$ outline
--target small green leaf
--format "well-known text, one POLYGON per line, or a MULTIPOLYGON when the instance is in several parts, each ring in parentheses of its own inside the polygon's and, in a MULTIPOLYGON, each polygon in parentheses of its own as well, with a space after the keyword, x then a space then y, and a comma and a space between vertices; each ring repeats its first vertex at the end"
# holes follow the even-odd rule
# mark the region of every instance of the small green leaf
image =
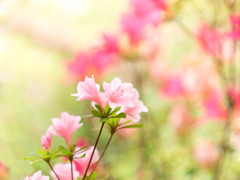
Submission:
POLYGON ((78 159, 83 158, 87 155, 85 154, 84 154, 80 157, 74 157, 74 159, 78 159))
POLYGON ((45 150, 41 149, 39 149, 38 152, 39 155, 44 157, 45 155, 46 157, 47 153, 45 150))
POLYGON ((95 180, 97 175, 96 172, 93 172, 89 179, 90 180, 95 180))
POLYGON ((62 146, 59 146, 59 149, 62 153, 62 155, 67 156, 72 156, 72 152, 68 151, 67 149, 62 146))
POLYGON ((70 147, 70 152, 73 152, 75 149, 75 145, 74 145, 70 147))
POLYGON ((108 116, 111 110, 110 106, 107 104, 106 108, 105 106, 104 115, 107 116, 108 116))
POLYGON ((93 111, 92 109, 92 112, 95 118, 96 117, 100 117, 101 119, 102 116, 100 112, 94 109, 93 111))
POLYGON ((129 120, 125 122, 118 125, 119 126, 125 125, 131 122, 131 120, 129 120))
POLYGON ((39 160, 43 158, 37 157, 24 157, 24 160, 39 160))
POLYGON ((100 119, 100 122, 105 122, 109 120, 109 118, 104 118, 100 119))
POLYGON ((57 150, 54 150, 56 151, 51 152, 51 156, 53 156, 59 153, 61 151, 57 150))
POLYGON ((111 116, 116 116, 116 114, 121 108, 121 106, 117 106, 114 110, 110 112, 110 116, 113 115, 111 116))
POLYGON ((126 114, 122 112, 123 113, 121 113, 114 117, 115 118, 126 118, 126 114))
POLYGON ((131 124, 133 125, 129 125, 119 128, 119 129, 132 128, 141 128, 145 125, 141 124, 131 124))
POLYGON ((100 111, 98 112, 102 112, 102 108, 97 104, 94 106, 100 111))

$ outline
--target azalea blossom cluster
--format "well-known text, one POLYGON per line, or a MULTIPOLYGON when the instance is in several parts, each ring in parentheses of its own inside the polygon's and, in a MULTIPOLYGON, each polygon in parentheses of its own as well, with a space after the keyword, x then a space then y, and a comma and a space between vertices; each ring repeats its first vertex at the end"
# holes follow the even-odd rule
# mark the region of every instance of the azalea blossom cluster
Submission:
MULTIPOLYGON (((138 91, 133 87, 131 83, 122 83, 119 78, 115 78, 110 84, 106 82, 103 83, 104 92, 100 92, 100 86, 96 84, 93 76, 90 78, 86 76, 85 81, 79 83, 77 89, 77 93, 71 95, 76 96, 78 101, 87 100, 92 101, 93 108, 92 109, 93 117, 99 118, 102 125, 98 136, 95 145, 89 147, 74 145, 72 143, 72 136, 77 130, 83 126, 83 123, 80 123, 82 117, 78 116, 73 116, 66 112, 61 113, 61 118, 52 118, 52 124, 41 138, 42 149, 38 151, 39 157, 26 157, 25 159, 30 161, 37 160, 37 161, 42 160, 46 162, 52 170, 49 173, 52 178, 56 180, 76 180, 80 178, 84 179, 89 178, 93 173, 99 162, 103 156, 115 132, 120 129, 129 128, 138 128, 143 126, 140 124, 136 124, 140 119, 140 112, 147 112, 148 110, 141 100, 140 102, 138 91), (100 157, 97 147, 102 130, 105 123, 111 128, 111 135, 107 145, 100 157), (52 135, 58 136, 64 139, 67 147, 61 146, 56 150, 51 150, 52 135), (57 163, 52 167, 50 160, 63 157, 64 163, 57 163), (131 122, 131 126, 127 124, 131 122)), ((44 176, 40 170, 32 176, 27 176, 24 180, 48 180, 50 176, 44 176)))

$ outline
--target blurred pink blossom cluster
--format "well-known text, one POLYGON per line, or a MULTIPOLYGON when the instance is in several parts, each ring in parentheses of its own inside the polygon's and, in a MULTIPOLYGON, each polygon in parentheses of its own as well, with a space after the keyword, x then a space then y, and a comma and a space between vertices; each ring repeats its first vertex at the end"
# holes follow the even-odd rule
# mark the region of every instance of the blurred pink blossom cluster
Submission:
POLYGON ((72 79, 79 80, 83 80, 87 76, 94 74, 96 80, 101 79, 109 70, 112 67, 122 59, 128 58, 129 50, 138 48, 148 37, 146 35, 149 29, 156 29, 161 24, 165 17, 166 13, 169 9, 167 2, 164 0, 130 0, 130 7, 128 12, 124 13, 120 19, 118 31, 114 33, 103 33, 100 41, 101 43, 90 48, 76 53, 72 59, 66 63, 68 73, 72 79))

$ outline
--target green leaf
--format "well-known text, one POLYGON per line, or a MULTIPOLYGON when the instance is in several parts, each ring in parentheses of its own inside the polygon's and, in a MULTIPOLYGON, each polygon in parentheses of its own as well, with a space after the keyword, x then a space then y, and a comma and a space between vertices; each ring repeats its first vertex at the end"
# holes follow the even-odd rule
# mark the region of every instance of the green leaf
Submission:
POLYGON ((81 148, 76 151, 75 150, 75 154, 81 152, 79 151, 83 151, 86 147, 87 146, 82 146, 81 148))
POLYGON ((131 122, 131 120, 129 120, 125 122, 118 125, 119 126, 125 125, 131 122))
POLYGON ((106 108, 105 106, 104 115, 107 116, 108 116, 111 110, 110 106, 107 104, 106 108))
POLYGON ((75 145, 74 145, 70 147, 70 152, 73 152, 75 149, 75 145))
POLYGON ((74 159, 78 159, 83 158, 87 155, 85 154, 84 154, 80 157, 74 157, 74 159))
POLYGON ((59 146, 59 149, 62 153, 62 155, 67 156, 72 156, 72 152, 68 151, 67 149, 62 146, 59 146))
POLYGON ((119 129, 132 128, 141 128, 145 125, 141 124, 131 124, 133 125, 129 125, 119 128, 119 129))
POLYGON ((47 153, 45 150, 41 149, 39 149, 38 152, 39 155, 44 157, 45 155, 46 157, 47 153))
POLYGON ((104 118, 100 119, 100 122, 105 122, 109 120, 109 118, 104 118))
POLYGON ((126 118, 126 114, 122 112, 123 113, 121 113, 114 117, 115 118, 126 118))
POLYGON ((102 112, 102 108, 97 104, 94 106, 100 111, 98 112, 102 112))
POLYGON ((53 156, 59 153, 61 151, 57 150, 54 150, 56 151, 51 152, 51 156, 53 156))
POLYGON ((94 109, 93 111, 92 109, 92 112, 94 116, 94 117, 98 117, 101 118, 102 116, 100 112, 94 109))
POLYGON ((96 172, 93 172, 89 179, 90 180, 95 180, 97 175, 96 172))
POLYGON ((110 116, 113 115, 111 116, 116 116, 116 114, 121 108, 121 106, 117 106, 114 110, 110 112, 110 116))
POLYGON ((24 157, 24 160, 41 160, 43 158, 39 157, 24 157))

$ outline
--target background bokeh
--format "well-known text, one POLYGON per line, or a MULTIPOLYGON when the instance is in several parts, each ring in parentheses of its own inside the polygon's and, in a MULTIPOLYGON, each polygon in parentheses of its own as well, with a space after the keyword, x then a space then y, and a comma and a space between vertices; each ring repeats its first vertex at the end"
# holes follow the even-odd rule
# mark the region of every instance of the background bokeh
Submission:
MULTIPOLYGON (((209 158, 201 164, 194 155, 194 146, 203 139, 209 139, 215 144, 220 144, 215 147, 221 153, 221 141, 225 126, 223 117, 216 117, 222 109, 215 104, 221 104, 225 107, 224 89, 221 85, 221 78, 210 59, 218 59, 211 56, 201 45, 206 41, 191 37, 197 35, 199 26, 207 22, 215 23, 224 30, 230 30, 229 13, 222 0, 178 0, 166 1, 169 6, 161 23, 148 29, 145 33, 147 37, 142 43, 136 42, 129 43, 125 35, 121 40, 121 56, 114 65, 105 70, 100 64, 97 70, 102 68, 101 72, 88 70, 88 72, 79 75, 70 72, 69 64, 79 57, 75 55, 85 51, 89 53, 95 52, 95 47, 102 43, 102 33, 121 33, 120 21, 123 15, 129 11, 130 1, 125 0, 0 0, 0 161, 9 169, 7 179, 19 180, 41 168, 46 175, 50 170, 43 162, 38 164, 30 164, 24 160, 24 156, 35 156, 41 147, 40 137, 44 134, 51 123, 51 118, 60 116, 61 112, 69 112, 70 114, 82 116, 82 121, 85 125, 74 136, 74 142, 85 141, 89 144, 94 144, 100 125, 94 118, 83 117, 92 113, 90 102, 78 102, 70 95, 76 92, 77 81, 84 80, 82 76, 94 74, 99 83, 106 81, 110 82, 114 77, 118 77, 124 82, 131 82, 138 89, 141 99, 148 108, 150 112, 141 114, 141 121, 144 125, 143 129, 126 130, 117 134, 114 138, 97 172, 100 179, 119 180, 136 180, 140 179, 149 180, 179 180, 183 179, 210 180, 215 171, 211 146, 199 151, 204 154, 210 154, 209 158), (188 94, 184 94, 184 98, 179 98, 180 86, 177 79, 188 71, 186 80, 194 97, 188 94), (174 119, 185 118, 186 113, 195 124, 185 122, 175 122, 174 119), (208 99, 208 95, 216 92, 217 99, 210 101, 208 105, 202 106, 208 99), (179 113, 173 114, 174 107, 180 107, 179 113), (209 110, 205 115, 205 108, 209 110)), ((225 156, 224 175, 223 180, 240 180, 240 160, 239 151, 232 149, 229 154, 225 156)), ((106 143, 109 134, 106 128, 97 148, 101 151, 106 143)), ((54 137, 53 146, 57 146, 58 142, 63 142, 60 138, 54 137)), ((238 1, 234 6, 237 13, 240 8, 238 1)), ((217 40, 209 38, 211 43, 217 40)), ((237 71, 236 78, 240 77, 237 71)), ((73 63, 72 67, 78 65, 73 63)))

